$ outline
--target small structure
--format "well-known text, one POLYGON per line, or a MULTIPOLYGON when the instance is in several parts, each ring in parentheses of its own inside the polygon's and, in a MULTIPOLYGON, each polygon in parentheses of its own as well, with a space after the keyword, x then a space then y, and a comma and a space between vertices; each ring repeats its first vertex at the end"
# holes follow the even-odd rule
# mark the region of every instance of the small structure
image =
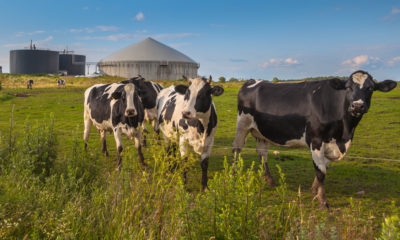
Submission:
POLYGON ((184 54, 155 40, 149 37, 135 44, 133 44, 114 53, 100 61, 98 64, 100 71, 108 75, 129 78, 139 75, 149 80, 174 80, 182 78, 182 75, 191 78, 197 77, 197 71, 200 65, 184 54))
POLYGON ((0 74, 2 74, 2 66, 0 66, 0 74))

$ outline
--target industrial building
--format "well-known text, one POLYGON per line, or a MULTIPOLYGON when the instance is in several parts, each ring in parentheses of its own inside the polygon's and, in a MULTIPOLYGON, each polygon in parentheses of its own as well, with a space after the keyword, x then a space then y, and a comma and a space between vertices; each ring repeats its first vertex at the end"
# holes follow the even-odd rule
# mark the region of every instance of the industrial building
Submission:
POLYGON ((64 51, 59 53, 59 71, 67 74, 68 75, 83 75, 85 74, 85 70, 86 56, 82 55, 73 54, 73 52, 64 51))
POLYGON ((0 74, 2 74, 2 66, 0 66, 0 74))
POLYGON ((59 69, 59 52, 57 51, 46 50, 28 49, 22 49, 18 50, 10 50, 10 73, 15 74, 27 74, 44 73, 57 74, 59 69))
POLYGON ((33 74, 38 73, 57 74, 61 72, 70 75, 85 75, 85 68, 86 56, 82 55, 77 55, 70 51, 65 50, 61 52, 41 49, 37 49, 35 45, 31 43, 30 48, 28 49, 10 50, 10 74, 33 74))
POLYGON ((133 44, 114 53, 100 61, 98 64, 100 71, 108 75, 129 78, 136 76, 139 74, 149 80, 174 80, 182 78, 182 74, 188 77, 196 77, 199 64, 184 54, 155 40, 149 37, 135 44, 133 44))

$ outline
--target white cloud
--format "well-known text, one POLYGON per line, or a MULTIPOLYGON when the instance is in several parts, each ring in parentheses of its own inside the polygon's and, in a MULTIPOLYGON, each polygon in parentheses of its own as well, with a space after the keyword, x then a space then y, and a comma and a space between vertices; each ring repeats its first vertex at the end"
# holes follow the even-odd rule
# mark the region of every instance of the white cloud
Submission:
MULTIPOLYGON (((3 47, 10 48, 20 48, 29 47, 30 43, 31 42, 29 42, 24 43, 19 43, 7 44, 3 45, 3 47)), ((48 37, 42 40, 34 41, 32 43, 36 45, 38 47, 54 39, 53 35, 48 37)))
POLYGON ((380 58, 366 55, 360 55, 350 59, 348 59, 342 62, 342 66, 343 65, 350 67, 352 69, 357 69, 362 67, 366 67, 377 68, 380 63, 382 62, 380 58))
POLYGON ((89 9, 89 7, 88 6, 84 6, 82 9, 82 10, 86 10, 85 11, 89 9))
POLYGON ((383 18, 387 20, 392 18, 396 16, 395 15, 399 14, 400 12, 400 8, 394 7, 393 7, 390 13, 386 16, 383 18))
POLYGON ((79 33, 84 32, 88 33, 101 32, 118 31, 119 29, 119 27, 113 26, 105 26, 101 25, 93 28, 89 28, 75 29, 69 29, 68 31, 72 33, 79 33))
POLYGON ((120 33, 122 34, 115 34, 104 36, 86 36, 79 39, 88 40, 103 40, 114 41, 127 40, 131 40, 136 39, 138 35, 134 34, 124 34, 120 33))
POLYGON ((45 31, 43 30, 36 30, 38 31, 28 32, 20 32, 16 33, 16 37, 30 36, 38 34, 45 33, 45 31))
POLYGON ((135 17, 136 20, 139 21, 143 21, 145 17, 143 13, 141 12, 137 13, 137 15, 135 17))
POLYGON ((275 67, 288 67, 296 65, 300 64, 298 63, 300 62, 296 59, 290 57, 285 59, 280 59, 272 58, 265 62, 261 65, 262 68, 275 67))
POLYGON ((389 66, 392 66, 400 63, 400 56, 396 56, 398 57, 395 57, 389 60, 388 63, 389 66))
POLYGON ((158 39, 168 39, 181 38, 188 37, 199 36, 199 34, 189 33, 175 33, 173 34, 157 34, 152 36, 153 38, 158 39))

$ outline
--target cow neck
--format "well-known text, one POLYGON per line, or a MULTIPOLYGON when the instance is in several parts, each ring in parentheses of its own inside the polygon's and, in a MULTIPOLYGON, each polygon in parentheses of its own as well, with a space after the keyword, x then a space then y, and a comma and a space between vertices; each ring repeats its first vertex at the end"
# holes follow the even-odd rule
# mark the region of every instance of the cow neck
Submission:
POLYGON ((362 117, 356 118, 352 116, 351 115, 351 114, 346 111, 345 117, 344 117, 343 121, 344 127, 342 137, 347 140, 353 138, 355 129, 360 121, 362 117))

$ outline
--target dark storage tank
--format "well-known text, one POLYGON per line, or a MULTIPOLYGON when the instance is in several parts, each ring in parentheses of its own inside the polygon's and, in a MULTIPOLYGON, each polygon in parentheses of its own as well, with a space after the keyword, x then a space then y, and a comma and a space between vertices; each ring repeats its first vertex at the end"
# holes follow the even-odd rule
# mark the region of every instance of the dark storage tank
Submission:
POLYGON ((69 75, 85 75, 85 70, 86 56, 73 54, 60 53, 59 58, 59 70, 62 71, 66 71, 68 76, 69 75))
POLYGON ((59 69, 59 52, 55 51, 45 50, 25 49, 21 50, 10 50, 10 74, 23 74, 46 73, 57 74, 59 69))

